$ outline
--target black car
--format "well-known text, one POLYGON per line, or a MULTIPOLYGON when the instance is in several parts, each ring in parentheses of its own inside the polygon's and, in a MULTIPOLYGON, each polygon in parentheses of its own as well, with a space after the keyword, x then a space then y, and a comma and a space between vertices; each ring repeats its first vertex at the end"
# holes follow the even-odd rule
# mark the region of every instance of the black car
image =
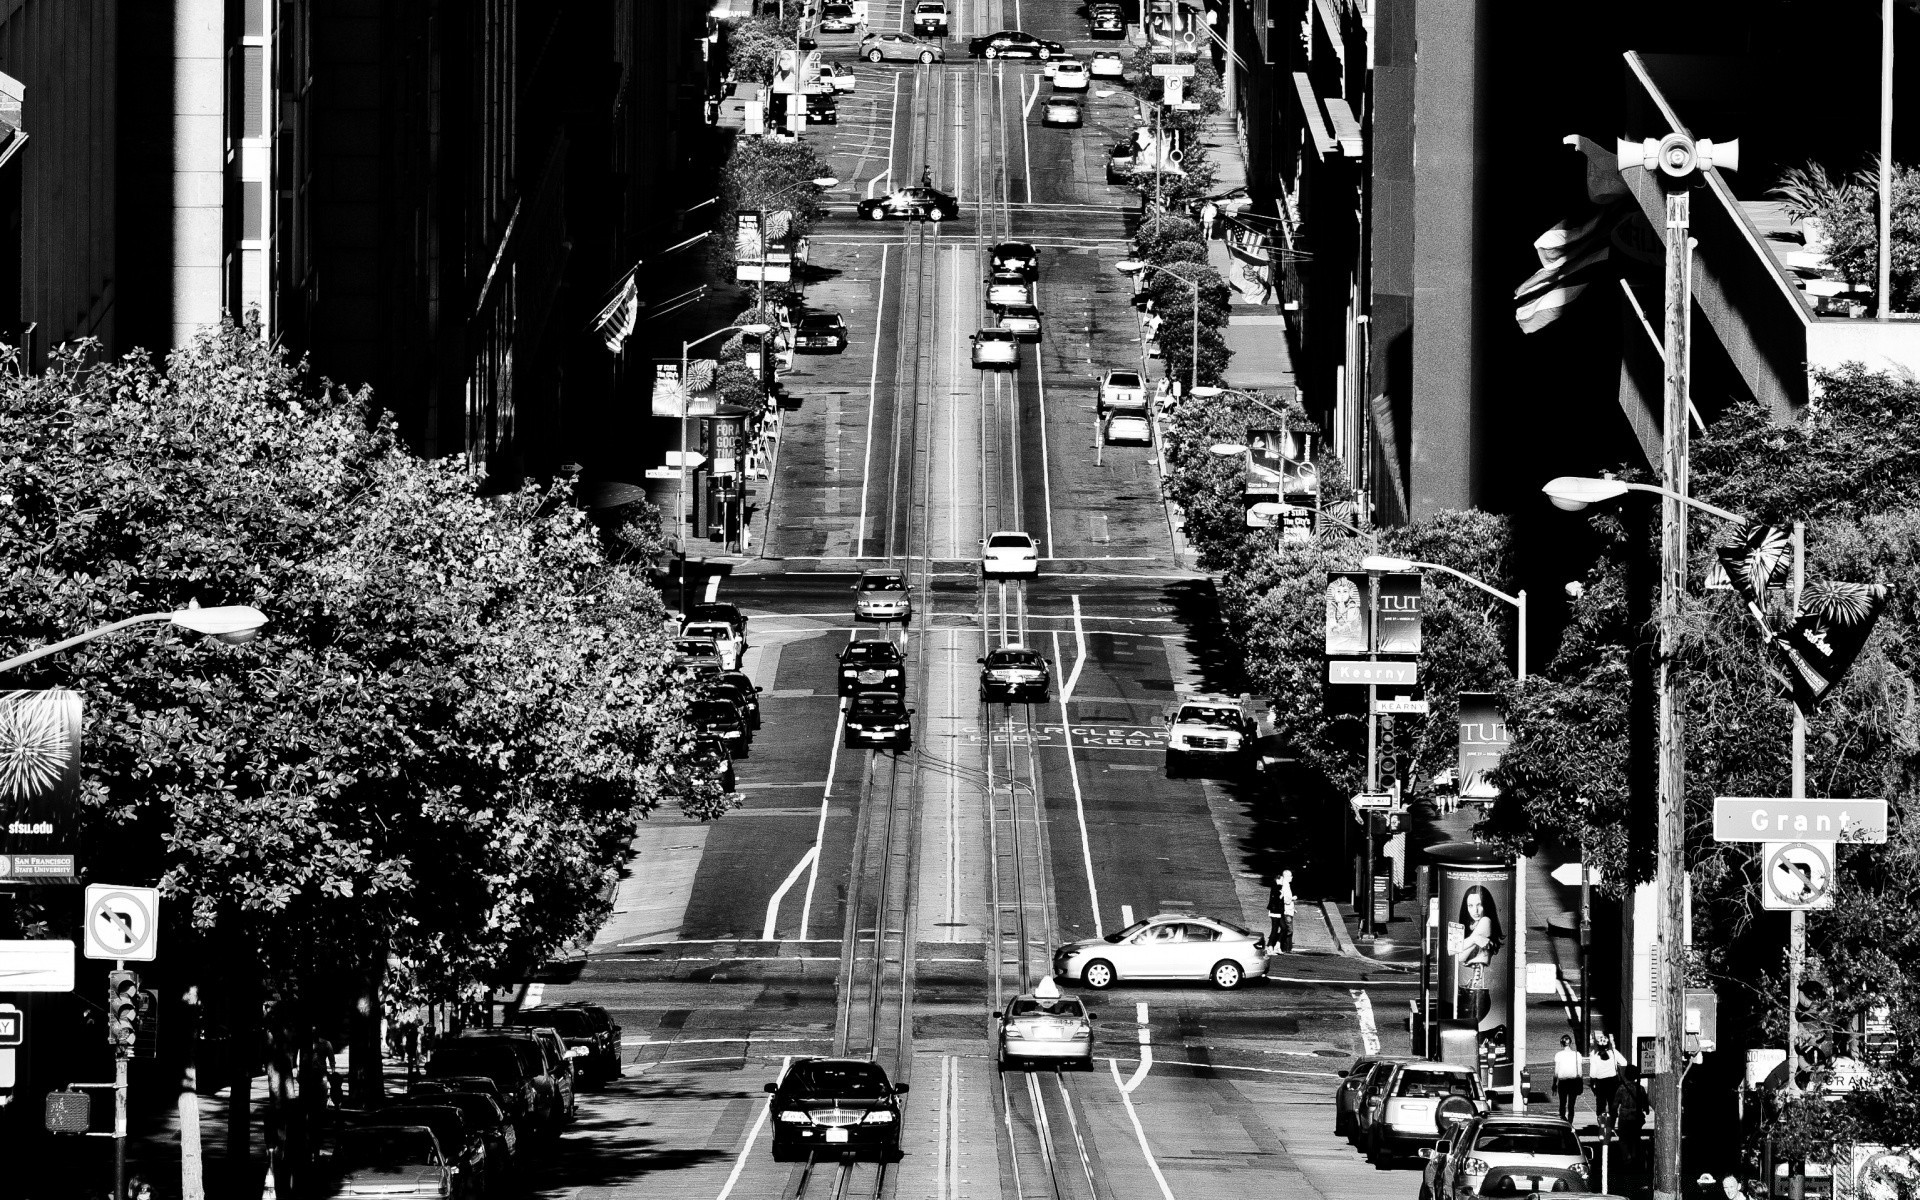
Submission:
POLYGON ((721 602, 694 603, 685 614, 684 623, 721 622, 731 625, 743 638, 749 621, 735 604, 721 602))
POLYGON ((716 672, 722 668, 723 660, 716 643, 712 638, 688 637, 674 638, 674 650, 677 662, 699 673, 716 672))
POLYGON ((914 710, 905 706, 903 698, 898 692, 877 691, 855 695, 847 713, 843 744, 846 749, 886 748, 904 751, 912 748, 911 716, 914 710))
POLYGON ((736 778, 732 763, 732 755, 723 741, 706 735, 696 736, 691 756, 692 765, 697 772, 709 772, 714 776, 722 791, 729 793, 736 791, 736 778))
MULTIPOLYGON (((837 99, 831 92, 802 93, 807 124, 838 124, 837 99)), ((786 123, 791 93, 770 91, 767 95, 767 121, 770 126, 784 128, 786 123)))
POLYGON ((470 1131, 478 1135, 486 1147, 486 1176, 488 1189, 503 1184, 511 1174, 518 1147, 517 1134, 496 1100, 488 1096, 472 1092, 453 1091, 432 1082, 422 1081, 409 1090, 406 1102, 410 1104, 444 1105, 459 1109, 470 1131))
POLYGON ((739 713, 750 730, 758 730, 761 723, 757 689, 750 686, 743 686, 727 679, 708 681, 702 691, 702 698, 719 700, 732 704, 739 713))
POLYGON ((975 57, 991 59, 1003 57, 1021 57, 1045 59, 1066 54, 1065 47, 1060 43, 1044 39, 1019 31, 1003 31, 998 33, 971 38, 968 51, 975 57))
POLYGON ((797 352, 840 353, 848 346, 848 328, 843 318, 837 312, 810 310, 800 315, 795 331, 794 347, 797 352))
POLYGON ((925 186, 915 186, 896 190, 880 197, 861 200, 858 206, 858 217, 877 221, 891 219, 925 219, 936 223, 959 217, 959 206, 956 197, 925 186))
POLYGON ((800 1059, 790 1066, 778 1083, 765 1084, 773 1119, 772 1152, 776 1162, 801 1161, 818 1150, 840 1155, 866 1151, 888 1160, 898 1155, 901 1111, 898 1097, 908 1091, 907 1084, 893 1085, 880 1065, 856 1059, 800 1059))
POLYGON ((603 1007, 596 1005, 566 1004, 522 1009, 507 1020, 510 1025, 553 1028, 569 1048, 585 1047, 588 1053, 580 1062, 583 1071, 602 1081, 618 1077, 621 1073, 620 1028, 603 1007))
POLYGON ((1089 14, 1089 35, 1098 38, 1113 38, 1124 37, 1126 32, 1126 22, 1120 5, 1113 3, 1097 3, 1092 5, 1089 14))
POLYGON ((749 755, 752 739, 749 718, 731 698, 708 697, 694 699, 689 703, 688 717, 690 724, 701 733, 722 740, 729 748, 733 757, 745 759, 749 755))
POLYGON ((483 1075, 495 1083, 508 1118, 524 1128, 535 1123, 544 1123, 550 1118, 539 1086, 536 1066, 524 1052, 511 1046, 467 1041, 444 1042, 435 1049, 426 1066, 425 1073, 429 1079, 483 1075))
POLYGON ((991 270, 995 272, 1010 271, 1019 272, 1029 279, 1038 278, 1038 258, 1036 249, 1030 243, 1013 241, 995 244, 990 251, 991 270))
POLYGON ((980 676, 981 698, 983 702, 1004 701, 1046 701, 1050 690, 1050 668, 1044 655, 1023 646, 1008 645, 979 660, 984 665, 980 676))
POLYGON ((903 694, 905 690, 905 659, 900 649, 890 641, 880 640, 852 641, 838 656, 838 694, 844 697, 874 690, 885 690, 903 694))
POLYGON ((755 728, 759 727, 761 714, 759 696, 764 689, 752 682, 751 678, 741 671, 725 672, 714 682, 714 686, 730 689, 741 698, 748 710, 755 728))
POLYGON ((484 1190, 485 1181, 497 1172, 490 1160, 495 1142, 465 1116, 463 1109, 449 1099, 430 1097, 412 1097, 388 1107, 365 1112, 347 1111, 342 1116, 357 1126, 398 1127, 425 1127, 432 1131, 454 1174, 453 1196, 476 1197, 484 1190))

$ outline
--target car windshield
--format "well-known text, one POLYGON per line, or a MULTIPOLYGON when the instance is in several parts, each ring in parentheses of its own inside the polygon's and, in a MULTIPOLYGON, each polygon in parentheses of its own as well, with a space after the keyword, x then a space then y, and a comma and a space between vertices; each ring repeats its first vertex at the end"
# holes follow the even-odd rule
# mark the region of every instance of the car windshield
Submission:
POLYGON ((680 653, 699 655, 712 655, 716 653, 715 643, 711 639, 701 638, 684 638, 676 640, 675 646, 680 653))
POLYGON ((689 625, 686 630, 687 636, 697 638, 709 638, 717 641, 729 639, 734 635, 731 626, 724 623, 701 623, 689 625))
POLYGON ((1452 1096, 1478 1097, 1477 1084, 1471 1075, 1417 1068, 1409 1068, 1401 1074, 1395 1092, 1395 1096, 1432 1098, 1452 1096))
POLYGON ((888 642, 857 642, 848 646, 843 653, 843 660, 850 663, 861 662, 884 662, 888 663, 899 661, 898 649, 888 642))
POLYGON ((1036 652, 1022 650, 1020 651, 996 651, 988 655, 988 666, 993 667, 1030 667, 1044 666, 1044 661, 1036 652))
POLYGON ((1004 243, 996 247, 996 254, 1004 258, 1023 258, 1032 257, 1034 253, 1033 247, 1029 244, 1023 243, 1004 243))
POLYGON ((1146 928, 1151 923, 1147 920, 1140 920, 1120 930, 1106 935, 1104 941, 1117 944, 1146 928))
POLYGON ((691 619, 698 621, 732 623, 741 617, 735 606, 724 604, 697 604, 692 608, 691 619))
POLYGON ((905 589, 905 583, 903 578, 898 576, 867 576, 861 580, 861 589, 868 591, 900 591, 905 589))
POLYGON ((875 717, 892 717, 904 715, 903 707, 897 697, 888 694, 879 696, 857 696, 851 708, 852 715, 875 717))
POLYGON ((1012 341, 1013 337, 1010 332, 998 329, 986 329, 979 332, 978 339, 982 341, 1012 341))
POLYGON ((1013 1001, 1007 1009, 1007 1016, 1012 1017, 1041 1015, 1080 1018, 1086 1014, 1080 1000, 1069 998, 1051 999, 1021 998, 1013 1001))
POLYGON ((1475 1152, 1577 1157, 1582 1153, 1577 1136, 1571 1127, 1554 1125, 1501 1125, 1484 1126, 1475 1140, 1475 1152))
POLYGON ((798 1095, 812 1096, 860 1098, 881 1098, 888 1094, 887 1080, 883 1071, 875 1065, 862 1063, 806 1063, 794 1067, 782 1085, 798 1095))
POLYGON ((994 534, 989 539, 988 544, 989 548, 1010 548, 1031 549, 1032 541, 1027 535, 1021 534, 994 534))
POLYGON ((1140 376, 1136 373, 1117 371, 1110 374, 1108 381, 1110 386, 1118 388, 1140 388, 1142 384, 1140 376))
POLYGON ((409 1166, 438 1166, 441 1160, 430 1132, 423 1128, 372 1128, 349 1130, 344 1134, 333 1156, 333 1167, 337 1172, 393 1171, 409 1166))
POLYGON ((1024 288, 1027 282, 1026 277, 1017 271, 996 271, 993 275, 990 282, 997 285, 1015 285, 1024 288))
POLYGON ((1238 723, 1240 716, 1238 710, 1222 707, 1193 705, 1183 708, 1180 713, 1180 721, 1216 725, 1228 725, 1238 723))
POLYGON ((802 318, 800 325, 801 329, 831 331, 837 329, 840 324, 839 316, 830 314, 810 314, 802 318))
POLYGON ((498 1105, 488 1096, 470 1093, 451 1093, 443 1095, 424 1097, 433 1103, 455 1108, 460 1112, 464 1121, 477 1129, 488 1129, 503 1123, 504 1115, 498 1105))
POLYGON ((692 720, 701 723, 734 723, 737 719, 737 714, 732 704, 722 700, 696 700, 692 706, 692 720))

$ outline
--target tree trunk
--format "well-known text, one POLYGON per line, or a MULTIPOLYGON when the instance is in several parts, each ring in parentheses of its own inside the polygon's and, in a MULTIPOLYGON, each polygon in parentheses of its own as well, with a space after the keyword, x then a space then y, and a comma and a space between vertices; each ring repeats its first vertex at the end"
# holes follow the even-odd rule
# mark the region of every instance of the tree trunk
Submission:
POLYGON ((227 1071, 230 1094, 226 1152, 230 1195, 249 1199, 255 1194, 251 1189, 259 1182, 250 1161, 251 1086, 260 1038, 258 987, 250 966, 251 958, 239 953, 229 977, 228 1059, 227 1071))
POLYGON ((384 1096, 384 1066, 382 986, 386 967, 386 956, 384 943, 371 947, 365 959, 354 1007, 350 1036, 350 1067, 349 1092, 355 1104, 366 1107, 378 1106, 384 1096))
POLYGON ((197 1055, 201 1006, 198 986, 188 988, 183 998, 182 1038, 185 1050, 183 1071, 178 1098, 181 1150, 181 1200, 204 1200, 204 1184, 197 1072, 197 1055))

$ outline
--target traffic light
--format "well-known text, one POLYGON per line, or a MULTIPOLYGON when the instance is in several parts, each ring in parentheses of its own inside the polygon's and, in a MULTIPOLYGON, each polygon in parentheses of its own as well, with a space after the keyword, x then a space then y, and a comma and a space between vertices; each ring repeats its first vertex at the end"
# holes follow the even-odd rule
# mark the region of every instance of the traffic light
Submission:
POLYGON ((131 1057, 152 1060, 156 1055, 159 1009, 159 995, 157 991, 149 989, 135 991, 135 1038, 131 1057))
POLYGON ((140 999, 138 975, 134 972, 125 970, 112 970, 108 974, 107 1025, 107 1041, 119 1057, 131 1057, 137 1042, 140 999))

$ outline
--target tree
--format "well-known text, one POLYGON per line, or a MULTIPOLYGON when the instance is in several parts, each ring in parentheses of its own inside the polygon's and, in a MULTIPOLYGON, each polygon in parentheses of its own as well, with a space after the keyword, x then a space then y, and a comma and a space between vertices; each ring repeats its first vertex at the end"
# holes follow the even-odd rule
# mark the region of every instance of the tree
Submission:
POLYGON ((829 176, 829 167, 805 139, 785 140, 760 137, 735 139, 722 172, 720 192, 721 206, 720 235, 714 239, 714 255, 719 266, 731 276, 735 250, 733 234, 737 214, 785 211, 792 213, 791 237, 805 237, 824 211, 819 192, 808 181, 829 176))
POLYGON ((794 11, 784 17, 768 14, 742 18, 727 25, 728 69, 734 78, 764 84, 772 81, 777 70, 781 50, 796 50, 800 5, 794 5, 794 11))
POLYGON ((271 617, 263 637, 239 647, 139 634, 105 638, 35 665, 20 685, 74 687, 87 702, 82 859, 88 877, 159 883, 186 935, 217 941, 234 969, 245 963, 277 1046, 306 1048, 310 1033, 358 1010, 358 1091, 378 1090, 377 1031, 382 990, 457 999, 470 984, 515 978, 595 927, 636 825, 661 802, 710 818, 727 807, 712 774, 696 767, 662 605, 637 567, 608 562, 586 517, 560 493, 492 493, 463 459, 418 460, 364 393, 348 394, 293 367, 251 327, 224 326, 172 354, 162 370, 140 356, 94 364, 88 346, 59 351, 43 376, 0 375, 0 588, 17 641, 44 642, 128 614, 200 602, 253 604, 271 617))

